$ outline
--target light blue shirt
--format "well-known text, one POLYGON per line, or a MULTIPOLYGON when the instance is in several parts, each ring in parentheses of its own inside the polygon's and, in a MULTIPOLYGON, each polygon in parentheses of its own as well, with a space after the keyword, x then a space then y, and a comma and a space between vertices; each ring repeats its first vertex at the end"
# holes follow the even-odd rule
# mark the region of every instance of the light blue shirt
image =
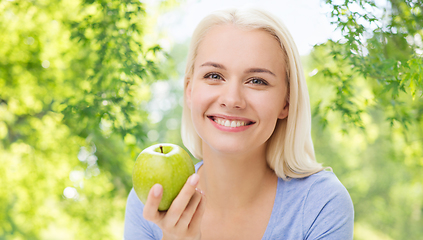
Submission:
MULTIPOLYGON (((285 181, 280 178, 278 179, 276 196, 270 219, 262 239, 265 240, 274 240, 278 239, 285 240, 312 240, 316 239, 335 240, 349 240, 353 239, 353 233, 354 211, 352 202, 349 194, 333 172, 325 171, 321 171, 308 177, 299 179, 292 179, 285 181)), ((127 201, 125 218, 124 237, 125 240, 160 240, 162 237, 162 232, 160 228, 153 223, 143 219, 143 205, 132 188, 127 201)), ((202 164, 202 161, 196 165, 196 172, 202 164)))

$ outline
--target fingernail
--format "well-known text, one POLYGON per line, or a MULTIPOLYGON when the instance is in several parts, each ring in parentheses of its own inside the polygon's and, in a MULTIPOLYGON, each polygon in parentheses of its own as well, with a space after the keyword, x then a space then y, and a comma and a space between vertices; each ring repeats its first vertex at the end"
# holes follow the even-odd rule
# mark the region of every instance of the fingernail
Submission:
POLYGON ((198 183, 199 179, 199 178, 198 174, 194 173, 196 174, 191 175, 189 182, 192 186, 194 186, 198 183))
POLYGON ((156 184, 154 187, 153 191, 153 195, 156 197, 159 197, 162 191, 162 186, 160 184, 156 184))

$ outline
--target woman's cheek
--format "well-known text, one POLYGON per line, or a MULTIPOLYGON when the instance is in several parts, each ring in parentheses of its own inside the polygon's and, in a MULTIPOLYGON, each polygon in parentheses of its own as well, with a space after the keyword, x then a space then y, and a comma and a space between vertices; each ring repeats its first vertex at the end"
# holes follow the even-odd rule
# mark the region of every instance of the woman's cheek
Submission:
POLYGON ((196 108, 202 108, 205 112, 209 106, 213 104, 219 95, 220 94, 216 91, 217 89, 218 88, 205 84, 198 84, 193 90, 193 97, 192 106, 196 108))

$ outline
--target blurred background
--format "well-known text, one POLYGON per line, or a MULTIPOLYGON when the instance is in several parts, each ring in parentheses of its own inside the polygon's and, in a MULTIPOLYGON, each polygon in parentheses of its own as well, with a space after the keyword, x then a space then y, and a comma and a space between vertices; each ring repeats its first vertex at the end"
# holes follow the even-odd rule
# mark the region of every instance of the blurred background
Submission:
POLYGON ((182 145, 180 137, 180 123, 182 99, 182 82, 189 38, 196 24, 211 11, 229 7, 258 6, 280 17, 292 34, 302 57, 310 94, 313 117, 312 134, 318 161, 332 168, 351 195, 355 208, 354 240, 423 239, 423 97, 423 4, 421 0, 310 0, 284 1, 162 0, 137 1, 127 0, 0 0, 0 239, 80 239, 122 239, 124 214, 127 196, 132 186, 131 174, 135 159, 142 149, 156 142, 170 142, 182 145))

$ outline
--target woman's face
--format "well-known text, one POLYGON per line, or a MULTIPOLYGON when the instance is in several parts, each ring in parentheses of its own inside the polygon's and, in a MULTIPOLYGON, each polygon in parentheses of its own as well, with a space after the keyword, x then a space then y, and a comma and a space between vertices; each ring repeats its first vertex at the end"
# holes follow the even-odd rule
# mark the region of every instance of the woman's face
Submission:
POLYGON ((266 147, 266 142, 274 131, 277 119, 287 118, 288 112, 288 104, 286 103, 287 85, 285 70, 285 63, 282 50, 277 40, 264 30, 243 30, 232 25, 216 26, 209 30, 199 46, 195 62, 193 75, 187 86, 186 93, 187 102, 195 129, 204 142, 213 150, 223 153, 247 153, 254 149, 266 147))

